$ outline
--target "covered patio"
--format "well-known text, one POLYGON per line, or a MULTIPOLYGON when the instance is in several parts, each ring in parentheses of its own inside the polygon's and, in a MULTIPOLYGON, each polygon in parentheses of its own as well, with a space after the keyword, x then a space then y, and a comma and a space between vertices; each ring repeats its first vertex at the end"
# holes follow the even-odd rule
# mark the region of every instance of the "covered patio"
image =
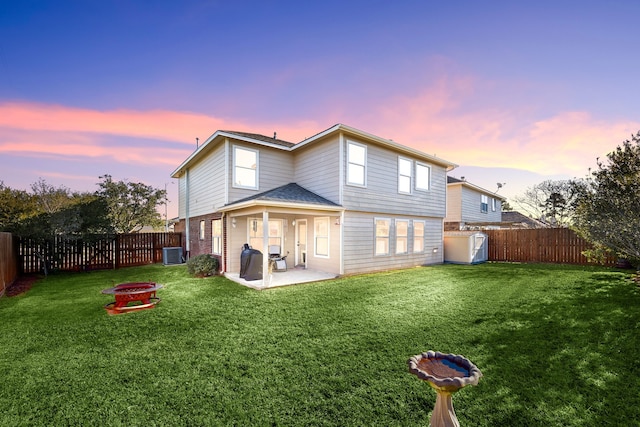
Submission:
POLYGON ((225 276, 234 281, 243 285, 258 289, 325 280, 337 277, 342 273, 342 234, 343 208, 328 200, 295 184, 289 184, 239 201, 221 208, 225 219, 225 276), (250 277, 240 277, 242 271, 241 258, 245 245, 261 253, 261 275, 254 262, 252 280, 244 280, 250 277), (273 247, 279 255, 282 268, 274 269, 270 262, 274 252, 273 247))

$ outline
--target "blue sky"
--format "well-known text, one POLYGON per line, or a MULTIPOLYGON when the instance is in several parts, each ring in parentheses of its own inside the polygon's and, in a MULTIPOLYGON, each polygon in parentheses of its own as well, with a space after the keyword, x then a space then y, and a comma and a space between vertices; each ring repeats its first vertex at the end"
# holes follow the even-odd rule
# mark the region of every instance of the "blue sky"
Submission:
MULTIPOLYGON (((424 1, 308 1, 8 1, 0 0, 0 180, 14 188, 27 188, 39 178, 74 190, 93 191, 100 175, 143 182, 161 188, 172 180, 168 175, 193 151, 196 136, 202 141, 218 129, 233 129, 272 135, 295 142, 341 122, 460 164, 452 174, 494 191, 496 182, 507 182, 500 193, 511 198, 544 179, 561 179, 585 176, 594 162, 640 129, 640 95, 637 81, 640 3, 633 1, 446 2, 424 1)), ((175 214, 176 186, 169 184, 171 214, 175 214)))

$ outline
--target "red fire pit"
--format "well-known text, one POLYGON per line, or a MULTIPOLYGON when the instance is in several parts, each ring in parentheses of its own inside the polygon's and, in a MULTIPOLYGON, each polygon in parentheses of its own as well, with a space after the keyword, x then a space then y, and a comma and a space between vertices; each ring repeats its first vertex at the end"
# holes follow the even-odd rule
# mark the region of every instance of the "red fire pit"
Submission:
POLYGON ((102 294, 113 294, 115 297, 115 301, 105 305, 105 308, 109 314, 119 314, 127 312, 153 308, 161 299, 156 297, 156 291, 162 288, 162 285, 151 282, 133 282, 120 284, 114 287, 103 290, 102 294), (133 305, 128 304, 133 303, 133 305))

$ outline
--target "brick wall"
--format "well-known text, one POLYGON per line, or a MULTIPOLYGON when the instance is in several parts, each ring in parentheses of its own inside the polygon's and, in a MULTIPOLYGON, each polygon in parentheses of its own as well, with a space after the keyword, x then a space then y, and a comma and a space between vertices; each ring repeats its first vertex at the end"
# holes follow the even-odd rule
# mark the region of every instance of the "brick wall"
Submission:
MULTIPOLYGON (((189 226, 190 252, 187 256, 192 257, 202 254, 211 254, 212 250, 212 226, 211 221, 215 219, 219 219, 223 216, 219 213, 190 217, 189 226), (204 234, 201 239, 200 232, 201 222, 204 221, 204 234)), ((174 226, 174 231, 183 233, 184 247, 186 251, 186 221, 182 219, 174 226)), ((226 232, 223 225, 223 241, 226 246, 226 232)), ((226 268, 220 264, 221 269, 223 270, 226 268)), ((220 256, 215 256, 221 261, 220 256)))

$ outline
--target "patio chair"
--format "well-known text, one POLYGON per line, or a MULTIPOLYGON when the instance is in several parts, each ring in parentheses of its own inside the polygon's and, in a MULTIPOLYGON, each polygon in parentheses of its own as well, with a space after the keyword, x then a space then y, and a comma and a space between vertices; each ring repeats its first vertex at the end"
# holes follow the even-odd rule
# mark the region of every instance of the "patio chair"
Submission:
POLYGON ((281 256, 281 247, 278 245, 269 245, 269 261, 273 271, 287 271, 286 257, 288 256, 288 251, 286 256, 281 256))

